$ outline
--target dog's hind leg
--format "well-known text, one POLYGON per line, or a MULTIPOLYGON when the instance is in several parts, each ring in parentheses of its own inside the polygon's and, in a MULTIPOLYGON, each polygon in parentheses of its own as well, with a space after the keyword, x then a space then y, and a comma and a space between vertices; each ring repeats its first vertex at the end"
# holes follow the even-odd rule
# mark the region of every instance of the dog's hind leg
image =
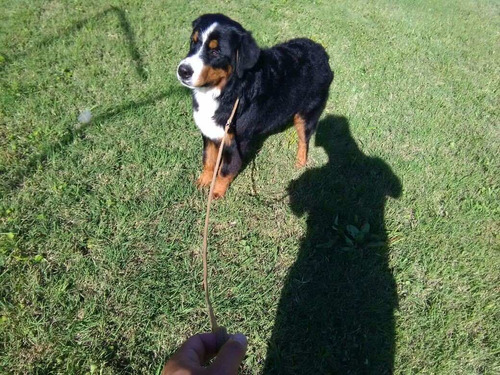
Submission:
POLYGON ((308 156, 309 142, 312 135, 316 129, 318 121, 322 111, 322 110, 315 111, 307 115, 303 115, 299 113, 294 116, 294 126, 297 132, 298 136, 298 146, 295 166, 298 168, 304 167, 306 165, 308 156))
POLYGON ((296 162, 295 166, 299 168, 305 166, 307 161, 308 145, 309 140, 307 136, 306 121, 303 116, 299 114, 295 114, 293 121, 294 122, 294 126, 297 132, 298 136, 298 146, 296 158, 296 162))
POLYGON ((320 102, 318 102, 309 110, 295 114, 294 119, 294 126, 297 132, 299 140, 295 166, 299 168, 305 166, 307 162, 309 143, 311 137, 314 133, 317 127, 319 119, 324 109, 327 97, 326 95, 320 102))

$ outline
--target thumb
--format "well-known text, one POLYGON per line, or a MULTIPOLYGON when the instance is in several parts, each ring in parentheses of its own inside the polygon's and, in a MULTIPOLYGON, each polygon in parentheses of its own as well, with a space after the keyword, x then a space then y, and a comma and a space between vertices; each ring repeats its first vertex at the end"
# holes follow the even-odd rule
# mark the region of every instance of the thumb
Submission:
POLYGON ((222 347, 218 353, 213 363, 209 368, 210 370, 210 374, 223 375, 236 375, 239 367, 245 355, 247 348, 247 339, 242 333, 238 333, 231 336, 231 337, 222 347))

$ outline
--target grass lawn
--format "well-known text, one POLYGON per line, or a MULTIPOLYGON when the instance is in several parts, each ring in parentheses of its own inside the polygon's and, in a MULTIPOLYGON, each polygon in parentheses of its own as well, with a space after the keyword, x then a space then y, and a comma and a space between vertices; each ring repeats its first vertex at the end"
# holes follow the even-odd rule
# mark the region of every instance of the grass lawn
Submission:
POLYGON ((249 349, 242 368, 242 374, 498 374, 500 370, 500 204, 499 50, 500 2, 491 0, 298 1, 192 1, 3 0, 0 6, 0 373, 158 374, 165 360, 188 335, 209 329, 202 293, 201 240, 206 192, 195 189, 194 182, 201 169, 201 138, 192 119, 190 94, 176 81, 175 68, 187 51, 191 21, 204 12, 224 12, 252 31, 258 43, 265 47, 296 36, 308 37, 326 46, 335 76, 327 106, 312 144, 307 169, 294 169, 297 138, 293 128, 269 138, 212 212, 210 250, 213 302, 219 320, 231 332, 244 332, 249 338, 249 349), (89 125, 78 124, 78 114, 89 108, 95 116, 89 125))

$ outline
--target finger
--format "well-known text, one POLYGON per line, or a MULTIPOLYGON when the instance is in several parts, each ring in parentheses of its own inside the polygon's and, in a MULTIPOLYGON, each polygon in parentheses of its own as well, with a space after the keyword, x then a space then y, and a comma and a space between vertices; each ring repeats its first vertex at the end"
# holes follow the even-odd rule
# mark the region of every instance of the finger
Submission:
POLYGON ((225 375, 232 375, 237 374, 238 369, 245 355, 247 347, 247 339, 243 334, 237 333, 239 334, 232 335, 230 339, 224 344, 218 353, 214 363, 209 368, 210 374, 225 375))
POLYGON ((189 363, 193 365, 202 365, 216 354, 216 335, 212 333, 204 333, 202 334, 198 334, 191 337, 184 343, 175 355, 176 359, 180 360, 184 363, 189 363))

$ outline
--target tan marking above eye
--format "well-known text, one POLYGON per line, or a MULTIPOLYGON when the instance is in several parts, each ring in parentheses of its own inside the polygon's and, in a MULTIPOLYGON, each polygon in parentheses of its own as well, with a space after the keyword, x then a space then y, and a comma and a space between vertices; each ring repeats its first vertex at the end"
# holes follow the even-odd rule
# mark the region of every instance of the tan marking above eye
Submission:
POLYGON ((192 41, 196 43, 198 42, 198 38, 199 34, 198 31, 195 31, 192 37, 192 41))
POLYGON ((218 47, 218 41, 215 39, 211 40, 209 43, 209 47, 210 49, 214 49, 218 47))

